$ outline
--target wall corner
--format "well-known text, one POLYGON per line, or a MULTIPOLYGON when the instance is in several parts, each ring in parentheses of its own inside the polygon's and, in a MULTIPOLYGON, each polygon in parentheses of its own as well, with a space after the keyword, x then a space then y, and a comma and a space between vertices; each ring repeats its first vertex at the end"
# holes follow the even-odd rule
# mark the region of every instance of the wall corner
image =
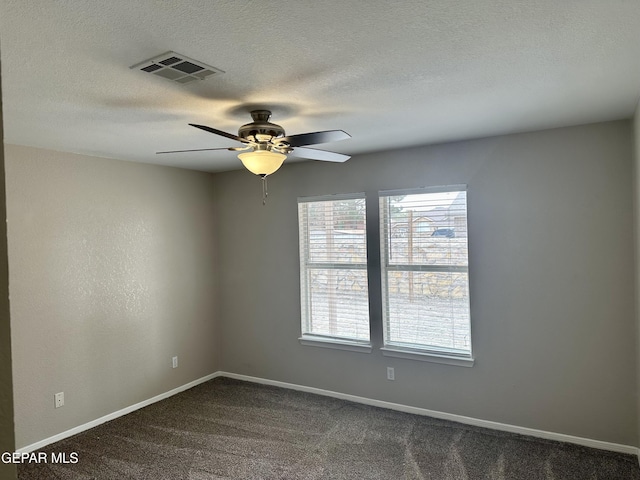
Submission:
POLYGON ((636 446, 640 447, 640 103, 638 103, 632 120, 632 135, 633 147, 632 151, 633 191, 634 241, 634 272, 635 317, 636 335, 636 415, 637 433, 636 446))
MULTIPOLYGON (((9 295, 8 278, 8 261, 6 215, 6 205, 4 157, 4 141, 0 153, 0 216, 3 220, 0 224, 0 387, 0 452, 13 452, 15 448, 15 438, 13 412, 13 400, 12 375, 9 295)), ((10 464, 0 463, 0 477, 8 480, 16 478, 16 470, 14 465, 10 464)), ((0 65, 0 138, 4 139, 3 131, 2 106, 1 63, 0 65)))

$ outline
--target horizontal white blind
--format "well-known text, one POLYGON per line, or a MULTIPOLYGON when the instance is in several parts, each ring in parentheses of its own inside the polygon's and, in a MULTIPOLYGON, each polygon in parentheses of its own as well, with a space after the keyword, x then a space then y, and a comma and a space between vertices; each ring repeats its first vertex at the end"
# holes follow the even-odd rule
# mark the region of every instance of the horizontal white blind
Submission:
POLYGON ((434 191, 402 193, 397 191, 380 194, 380 209, 384 334, 385 345, 464 356, 471 356, 471 346, 468 283, 467 206, 465 189, 448 190, 440 188, 434 191))
POLYGON ((364 196, 356 198, 318 199, 311 201, 300 200, 298 205, 300 250, 301 280, 302 329, 304 335, 368 342, 370 337, 369 329, 368 281, 367 276, 366 213, 364 196))

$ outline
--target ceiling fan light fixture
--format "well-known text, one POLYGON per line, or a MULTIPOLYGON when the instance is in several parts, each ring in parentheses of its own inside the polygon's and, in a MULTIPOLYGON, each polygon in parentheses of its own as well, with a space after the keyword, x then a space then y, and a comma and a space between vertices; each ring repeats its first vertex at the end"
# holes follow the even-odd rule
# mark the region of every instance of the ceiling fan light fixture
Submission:
POLYGON ((238 157, 246 168, 251 172, 262 177, 272 174, 280 168, 286 158, 286 155, 272 151, 262 150, 255 150, 257 151, 243 153, 239 154, 238 157))
MULTIPOLYGON (((253 122, 241 126, 236 135, 204 125, 190 123, 189 125, 204 131, 218 135, 242 143, 243 147, 226 147, 231 151, 247 151, 237 155, 245 168, 262 179, 263 195, 263 205, 266 204, 267 192, 267 177, 277 171, 282 165, 288 154, 296 150, 299 157, 322 161, 343 162, 351 157, 347 155, 309 148, 305 146, 351 138, 349 134, 341 130, 330 130, 286 136, 283 127, 268 121, 272 111, 260 109, 250 111, 253 122)), ((180 153, 188 151, 221 150, 225 148, 187 150, 160 152, 156 153, 180 153)), ((172 58, 166 61, 174 62, 181 59, 172 58)))

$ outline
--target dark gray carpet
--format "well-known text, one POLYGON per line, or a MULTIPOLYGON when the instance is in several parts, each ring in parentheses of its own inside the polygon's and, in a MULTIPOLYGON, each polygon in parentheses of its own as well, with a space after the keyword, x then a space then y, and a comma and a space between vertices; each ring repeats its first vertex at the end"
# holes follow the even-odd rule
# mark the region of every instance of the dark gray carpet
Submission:
POLYGON ((19 479, 150 479, 192 479, 279 479, 486 480, 640 480, 640 469, 636 457, 500 432, 367 406, 331 398, 223 378, 217 378, 173 397, 42 449, 49 456, 54 452, 78 453, 77 464, 27 464, 19 467, 19 479))

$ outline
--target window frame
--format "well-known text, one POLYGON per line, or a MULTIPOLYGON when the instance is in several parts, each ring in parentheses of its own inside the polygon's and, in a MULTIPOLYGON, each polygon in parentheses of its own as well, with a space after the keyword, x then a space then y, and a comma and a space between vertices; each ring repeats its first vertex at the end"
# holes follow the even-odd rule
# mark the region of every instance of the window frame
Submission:
POLYGON ((380 264, 383 344, 381 351, 384 356, 418 360, 470 367, 474 365, 472 334, 472 327, 470 303, 471 296, 470 287, 469 262, 468 195, 467 184, 441 186, 378 191, 378 223, 380 234, 380 264), (390 317, 388 271, 441 272, 465 272, 467 276, 467 290, 468 294, 467 309, 469 316, 469 352, 432 345, 423 345, 389 341, 390 317), (467 238, 466 248, 467 258, 467 266, 451 265, 429 265, 425 264, 405 265, 389 264, 389 237, 390 219, 387 201, 382 201, 392 196, 454 192, 465 191, 465 218, 467 238))
POLYGON ((367 278, 367 309, 366 318, 369 329, 368 340, 363 340, 315 333, 311 332, 312 313, 311 308, 310 270, 314 268, 321 268, 333 270, 347 269, 362 270, 368 275, 369 270, 368 253, 363 263, 331 262, 310 262, 308 243, 305 249, 303 245, 304 239, 309 239, 309 224, 308 217, 303 225, 300 213, 300 205, 304 203, 327 202, 334 202, 346 200, 363 200, 365 204, 365 230, 364 234, 365 248, 368 252, 366 222, 367 218, 366 205, 367 198, 364 192, 357 193, 324 195, 320 196, 298 197, 297 201, 298 215, 298 230, 300 283, 301 319, 300 323, 301 333, 299 341, 302 345, 336 349, 365 353, 371 353, 372 349, 371 336, 371 322, 370 313, 371 299, 369 295, 369 287, 367 278), (301 231, 303 227, 307 229, 305 232, 301 231))

